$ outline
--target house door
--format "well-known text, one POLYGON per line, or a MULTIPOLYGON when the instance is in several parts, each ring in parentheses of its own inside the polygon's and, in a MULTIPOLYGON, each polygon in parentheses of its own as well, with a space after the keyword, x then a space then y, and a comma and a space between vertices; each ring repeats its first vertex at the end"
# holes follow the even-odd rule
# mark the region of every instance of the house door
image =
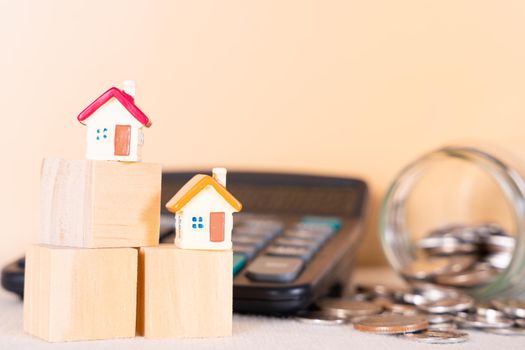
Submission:
POLYGON ((211 212, 210 215, 210 242, 224 242, 225 218, 225 212, 211 212))
POLYGON ((131 125, 116 125, 115 130, 115 137, 114 156, 129 156, 130 152, 131 130, 131 125))

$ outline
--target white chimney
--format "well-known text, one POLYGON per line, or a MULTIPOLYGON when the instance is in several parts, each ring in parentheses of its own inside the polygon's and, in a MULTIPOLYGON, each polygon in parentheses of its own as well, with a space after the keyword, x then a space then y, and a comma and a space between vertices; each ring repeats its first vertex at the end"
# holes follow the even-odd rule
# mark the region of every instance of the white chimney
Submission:
POLYGON ((136 89, 135 88, 135 81, 131 80, 125 80, 123 83, 123 88, 124 92, 131 96, 131 97, 135 98, 136 89))
POLYGON ((226 181, 227 169, 225 168, 213 168, 212 173, 213 178, 220 184, 225 187, 226 187, 226 181))

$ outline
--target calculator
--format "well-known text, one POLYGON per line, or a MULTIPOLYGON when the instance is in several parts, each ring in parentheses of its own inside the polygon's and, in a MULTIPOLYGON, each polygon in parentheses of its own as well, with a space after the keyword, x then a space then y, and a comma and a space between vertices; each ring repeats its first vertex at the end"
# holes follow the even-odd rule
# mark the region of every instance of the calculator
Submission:
MULTIPOLYGON (((340 295, 350 279, 359 242, 364 232, 364 223, 367 210, 368 190, 366 183, 360 179, 296 174, 250 172, 240 172, 230 171, 228 175, 228 189, 243 205, 243 212, 234 215, 234 223, 232 235, 233 251, 233 307, 235 312, 274 315, 289 315, 305 309, 319 297, 340 295)), ((24 258, 20 258, 2 269, 2 287, 23 297, 24 258)), ((166 203, 196 172, 165 172, 162 179, 162 203, 166 203)), ((160 232, 160 243, 172 243, 175 235, 174 216, 162 206, 160 232)))

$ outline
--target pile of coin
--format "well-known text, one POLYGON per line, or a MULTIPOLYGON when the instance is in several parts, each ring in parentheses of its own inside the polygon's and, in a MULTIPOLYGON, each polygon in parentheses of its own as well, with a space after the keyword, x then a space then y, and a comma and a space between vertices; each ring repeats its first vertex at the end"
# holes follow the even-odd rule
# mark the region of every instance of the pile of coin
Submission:
POLYGON ((503 228, 495 224, 486 224, 472 225, 454 224, 433 230, 423 238, 419 240, 416 244, 422 254, 418 254, 418 258, 403 266, 400 272, 406 279, 431 282, 442 285, 460 288, 471 288, 481 286, 491 282, 499 272, 505 269, 510 263, 515 245, 515 238, 506 233, 503 228))
POLYGON ((498 299, 483 303, 477 303, 469 296, 460 290, 423 282, 415 282, 408 289, 394 288, 383 285, 356 286, 354 294, 341 298, 328 298, 319 300, 315 309, 298 314, 296 318, 303 322, 319 324, 352 324, 356 330, 381 334, 392 334, 411 340, 428 343, 450 343, 463 342, 468 339, 468 334, 463 330, 472 329, 502 335, 525 335, 525 301, 509 299, 498 299))

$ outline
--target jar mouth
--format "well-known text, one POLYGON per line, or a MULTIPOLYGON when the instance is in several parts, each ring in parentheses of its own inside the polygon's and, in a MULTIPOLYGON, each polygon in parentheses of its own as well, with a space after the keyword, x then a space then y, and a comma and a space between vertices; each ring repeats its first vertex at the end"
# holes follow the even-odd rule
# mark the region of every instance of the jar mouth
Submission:
POLYGON ((510 161, 507 155, 499 153, 496 158, 496 150, 489 152, 477 147, 461 146, 448 146, 426 154, 408 165, 400 172, 387 191, 380 210, 379 234, 384 252, 391 266, 400 274, 403 267, 416 260, 417 251, 411 238, 407 222, 407 201, 420 178, 430 168, 429 164, 435 164, 441 160, 452 159, 464 161, 474 165, 487 174, 497 183, 506 200, 510 205, 515 242, 510 261, 506 267, 502 269, 486 284, 465 288, 465 291, 479 299, 485 299, 504 294, 515 295, 519 293, 520 285, 525 269, 525 247, 522 247, 525 233, 525 181, 518 163, 510 161))

